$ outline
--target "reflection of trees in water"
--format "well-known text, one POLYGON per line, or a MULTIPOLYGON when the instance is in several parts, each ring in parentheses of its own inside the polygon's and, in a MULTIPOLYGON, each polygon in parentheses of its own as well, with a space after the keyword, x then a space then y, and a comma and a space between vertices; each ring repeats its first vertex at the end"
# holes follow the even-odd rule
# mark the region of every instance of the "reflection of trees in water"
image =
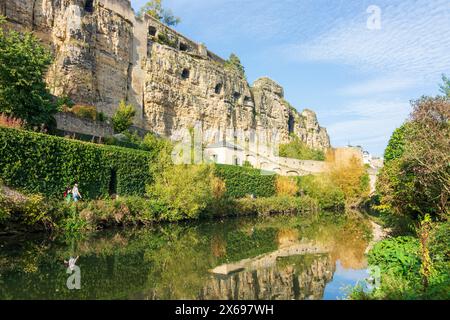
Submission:
POLYGON ((359 221, 296 217, 278 217, 265 219, 239 219, 226 221, 222 223, 216 221, 196 224, 179 224, 160 226, 153 229, 131 229, 98 233, 75 241, 75 245, 62 239, 13 240, 0 251, 0 299, 125 299, 130 298, 153 299, 226 299, 230 298, 249 299, 290 299, 321 298, 325 284, 331 279, 336 259, 341 260, 344 266, 356 267, 363 259, 363 254, 367 244, 359 221), (267 268, 245 271, 221 278, 213 277, 209 270, 225 263, 230 263, 266 254, 294 243, 300 239, 307 239, 330 248, 330 255, 303 255, 277 260, 276 264, 267 268), (69 291, 66 287, 67 274, 63 262, 72 255, 80 255, 78 263, 82 273, 82 291, 69 291))

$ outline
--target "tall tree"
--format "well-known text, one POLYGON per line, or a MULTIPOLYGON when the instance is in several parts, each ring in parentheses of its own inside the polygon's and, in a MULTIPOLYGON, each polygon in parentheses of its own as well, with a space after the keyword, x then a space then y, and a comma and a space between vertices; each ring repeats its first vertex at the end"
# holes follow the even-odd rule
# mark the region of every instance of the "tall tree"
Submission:
POLYGON ((143 16, 144 14, 148 14, 158 20, 169 26, 174 26, 178 25, 181 21, 181 19, 173 15, 172 10, 164 8, 163 4, 163 0, 151 0, 146 3, 140 10, 138 14, 139 16, 143 16))
POLYGON ((387 157, 387 161, 379 176, 377 184, 377 189, 381 197, 381 205, 390 211, 407 215, 414 218, 428 214, 443 218, 449 213, 450 181, 450 100, 446 97, 440 96, 436 97, 424 97, 412 103, 413 111, 402 134, 397 130, 390 142, 391 158, 387 157))
MULTIPOLYGON (((0 113, 2 113, 25 120, 30 128, 43 125, 50 126, 54 125, 55 121, 53 117, 57 110, 56 106, 52 101, 51 95, 47 89, 44 79, 45 74, 52 60, 50 52, 42 46, 31 32, 20 33, 15 31, 6 31, 1 25, 0 29, 0 113)), ((0 17, 0 25, 5 22, 5 17, 0 17)))
POLYGON ((442 78, 443 84, 440 85, 440 91, 446 95, 446 97, 450 98, 450 80, 446 75, 442 75, 442 78))
POLYGON ((225 63, 225 67, 230 68, 232 68, 236 70, 244 77, 245 77, 245 68, 242 64, 239 57, 236 54, 232 53, 229 58, 225 63))

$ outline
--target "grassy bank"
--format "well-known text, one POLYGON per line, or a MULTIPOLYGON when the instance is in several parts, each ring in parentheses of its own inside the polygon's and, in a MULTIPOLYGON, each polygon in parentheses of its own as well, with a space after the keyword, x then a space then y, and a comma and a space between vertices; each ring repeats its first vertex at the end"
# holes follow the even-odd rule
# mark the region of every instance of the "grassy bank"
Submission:
POLYGON ((187 217, 181 216, 175 219, 170 207, 163 202, 142 197, 132 196, 114 199, 83 201, 76 203, 67 203, 63 201, 50 200, 38 195, 25 195, 0 186, 0 230, 5 234, 18 232, 47 231, 68 233, 89 231, 93 231, 112 227, 125 226, 151 225, 156 223, 243 216, 267 216, 276 214, 293 215, 310 215, 318 213, 320 209, 317 201, 307 196, 302 197, 280 196, 253 199, 249 198, 234 199, 230 198, 223 198, 207 206, 196 217, 187 217))

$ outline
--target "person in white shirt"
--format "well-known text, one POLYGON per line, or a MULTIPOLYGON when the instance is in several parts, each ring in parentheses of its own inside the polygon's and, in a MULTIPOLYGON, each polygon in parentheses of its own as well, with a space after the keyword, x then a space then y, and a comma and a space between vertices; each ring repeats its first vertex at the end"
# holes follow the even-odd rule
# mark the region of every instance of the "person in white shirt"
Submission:
POLYGON ((72 195, 74 202, 76 202, 82 198, 81 194, 80 193, 78 188, 78 184, 76 183, 73 188, 72 191, 72 195))

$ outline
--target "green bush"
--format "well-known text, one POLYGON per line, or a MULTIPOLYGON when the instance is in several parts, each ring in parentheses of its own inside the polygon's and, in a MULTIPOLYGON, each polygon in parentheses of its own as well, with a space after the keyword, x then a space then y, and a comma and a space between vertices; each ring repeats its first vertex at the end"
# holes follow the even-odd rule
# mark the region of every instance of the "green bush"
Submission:
POLYGON ((67 110, 67 111, 74 114, 79 117, 82 118, 93 120, 95 121, 97 119, 97 115, 98 115, 96 107, 95 106, 77 105, 76 105, 67 110))
POLYGON ((310 176, 298 177, 298 183, 301 191, 313 198, 318 200, 319 204, 322 209, 340 209, 345 207, 345 196, 342 190, 333 183, 330 178, 324 175, 317 176, 310 175, 310 176))
POLYGON ((40 193, 48 197, 56 197, 61 198, 66 186, 78 182, 84 199, 97 198, 109 195, 111 182, 116 186, 116 192, 121 195, 143 195, 145 191, 145 185, 150 179, 150 157, 148 153, 141 151, 109 146, 98 145, 31 132, 4 128, 0 128, 0 177, 6 185, 24 190, 30 193, 40 193), (114 175, 117 181, 111 181, 114 175))
POLYGON ((258 197, 271 197, 276 194, 275 183, 276 175, 263 175, 261 170, 243 167, 226 165, 216 165, 215 173, 217 176, 225 181, 227 190, 226 195, 233 198, 241 198, 252 194, 258 197))
POLYGON ((124 102, 126 101, 121 101, 118 109, 112 118, 113 127, 115 132, 120 133, 124 132, 124 131, 128 130, 133 123, 133 119, 136 113, 135 109, 132 105, 128 105, 124 102))
POLYGON ((297 159, 302 160, 308 160, 325 161, 325 155, 323 151, 310 148, 296 135, 292 135, 292 141, 287 144, 281 144, 279 148, 279 155, 282 157, 297 159))
POLYGON ((169 167, 156 176, 154 184, 148 187, 148 192, 152 199, 158 199, 161 204, 164 204, 167 210, 163 211, 161 218, 170 221, 177 221, 187 219, 197 219, 200 215, 214 199, 213 192, 213 181, 217 179, 214 175, 212 166, 208 165, 186 166, 188 165, 179 165, 169 167))
POLYGON ((384 240, 376 244, 369 253, 368 258, 369 265, 379 267, 381 271, 381 286, 369 293, 364 292, 361 288, 355 288, 351 294, 350 298, 359 300, 364 299, 398 300, 427 299, 439 299, 448 300, 450 297, 450 275, 449 252, 448 248, 449 242, 449 227, 448 223, 438 223, 434 227, 431 233, 427 247, 430 253, 431 272, 428 279, 428 284, 425 289, 421 272, 421 265, 423 262, 421 258, 421 251, 419 240, 413 237, 398 237, 384 240))
POLYGON ((413 237, 405 236, 385 240, 377 243, 369 253, 368 260, 369 264, 380 267, 381 271, 393 274, 394 275, 406 277, 411 276, 418 276, 421 262, 418 254, 419 252, 419 243, 417 239, 413 237))

